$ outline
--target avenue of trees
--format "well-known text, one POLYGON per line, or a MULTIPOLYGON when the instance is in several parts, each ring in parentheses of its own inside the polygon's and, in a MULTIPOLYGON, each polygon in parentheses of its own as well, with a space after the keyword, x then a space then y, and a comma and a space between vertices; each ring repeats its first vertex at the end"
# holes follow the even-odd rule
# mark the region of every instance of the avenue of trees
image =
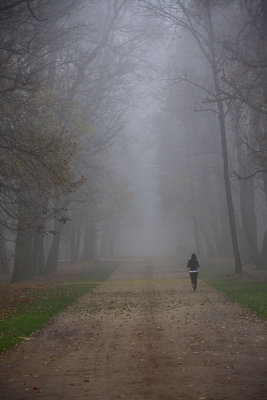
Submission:
POLYGON ((158 138, 154 149, 157 171, 159 204, 163 215, 177 228, 176 246, 190 252, 193 246, 200 257, 234 257, 235 273, 242 273, 242 262, 252 263, 259 269, 267 269, 267 225, 265 221, 267 200, 267 139, 266 135, 267 93, 267 62, 266 39, 267 4, 264 0, 2 0, 0 7, 0 274, 9 273, 10 263, 14 264, 12 282, 19 282, 56 271, 59 258, 73 262, 90 260, 99 257, 114 257, 114 234, 120 218, 129 210, 133 196, 126 176, 134 175, 129 160, 121 155, 117 140, 125 134, 125 127, 135 101, 141 107, 150 101, 161 105, 155 114, 153 133, 158 138), (157 89, 143 102, 132 94, 138 85, 142 88, 142 79, 153 80, 157 89), (152 65, 149 51, 157 46, 168 44, 168 48, 152 56, 158 67, 152 65), (161 60, 161 54, 165 54, 168 60, 161 60))

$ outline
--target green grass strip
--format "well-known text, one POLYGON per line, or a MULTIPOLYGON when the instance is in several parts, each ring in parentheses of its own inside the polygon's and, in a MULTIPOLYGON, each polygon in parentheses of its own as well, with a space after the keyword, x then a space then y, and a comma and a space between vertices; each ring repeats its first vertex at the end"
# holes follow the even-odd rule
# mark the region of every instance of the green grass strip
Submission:
POLYGON ((30 304, 20 306, 16 312, 6 317, 0 318, 0 353, 2 353, 10 348, 20 341, 26 338, 34 331, 40 327, 53 316, 83 295, 91 291, 97 286, 97 282, 101 282, 107 279, 112 272, 117 268, 117 264, 106 262, 92 268, 87 276, 75 281, 66 282, 45 288, 37 290, 33 288, 28 291, 27 295, 33 300, 30 304))
POLYGON ((244 278, 223 278, 219 279, 207 279, 206 282, 213 287, 218 290, 228 295, 230 299, 250 309, 257 314, 263 318, 267 318, 267 283, 256 280, 244 278))
POLYGON ((0 351, 1 353, 14 345, 40 327, 54 315, 63 309, 81 296, 87 293, 97 286, 94 284, 86 284, 84 283, 76 284, 77 283, 69 284, 59 285, 39 291, 34 294, 35 300, 32 304, 22 308, 13 314, 5 318, 0 319, 0 351))
POLYGON ((205 280, 204 281, 208 284, 218 290, 228 295, 230 299, 250 309, 262 318, 267 318, 267 282, 256 276, 255 277, 246 275, 244 276, 237 276, 233 275, 234 269, 233 262, 228 260, 220 260, 205 260, 201 266, 200 271, 200 278, 205 280))

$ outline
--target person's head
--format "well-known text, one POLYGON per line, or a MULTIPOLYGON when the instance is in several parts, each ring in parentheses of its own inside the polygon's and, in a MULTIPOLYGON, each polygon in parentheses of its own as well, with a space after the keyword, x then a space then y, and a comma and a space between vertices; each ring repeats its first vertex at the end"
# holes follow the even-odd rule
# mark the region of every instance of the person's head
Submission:
POLYGON ((197 258, 195 253, 194 252, 191 256, 191 259, 197 260, 195 259, 197 258))

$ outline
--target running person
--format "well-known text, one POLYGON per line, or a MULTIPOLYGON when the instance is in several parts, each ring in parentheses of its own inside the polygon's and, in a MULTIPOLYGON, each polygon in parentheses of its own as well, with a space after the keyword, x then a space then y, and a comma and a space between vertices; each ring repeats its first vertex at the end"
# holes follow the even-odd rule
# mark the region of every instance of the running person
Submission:
POLYGON ((190 258, 187 265, 187 268, 189 268, 190 277, 193 290, 196 291, 197 283, 198 272, 199 264, 195 253, 193 253, 190 258))

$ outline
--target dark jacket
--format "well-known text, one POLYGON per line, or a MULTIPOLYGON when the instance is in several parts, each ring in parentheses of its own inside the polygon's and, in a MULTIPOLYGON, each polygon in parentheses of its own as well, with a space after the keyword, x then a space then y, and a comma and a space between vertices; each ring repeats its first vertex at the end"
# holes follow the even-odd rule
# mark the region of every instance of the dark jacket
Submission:
POLYGON ((193 258, 189 259, 187 266, 188 269, 189 267, 190 271, 197 271, 198 267, 199 269, 199 264, 197 259, 191 259, 193 258))

